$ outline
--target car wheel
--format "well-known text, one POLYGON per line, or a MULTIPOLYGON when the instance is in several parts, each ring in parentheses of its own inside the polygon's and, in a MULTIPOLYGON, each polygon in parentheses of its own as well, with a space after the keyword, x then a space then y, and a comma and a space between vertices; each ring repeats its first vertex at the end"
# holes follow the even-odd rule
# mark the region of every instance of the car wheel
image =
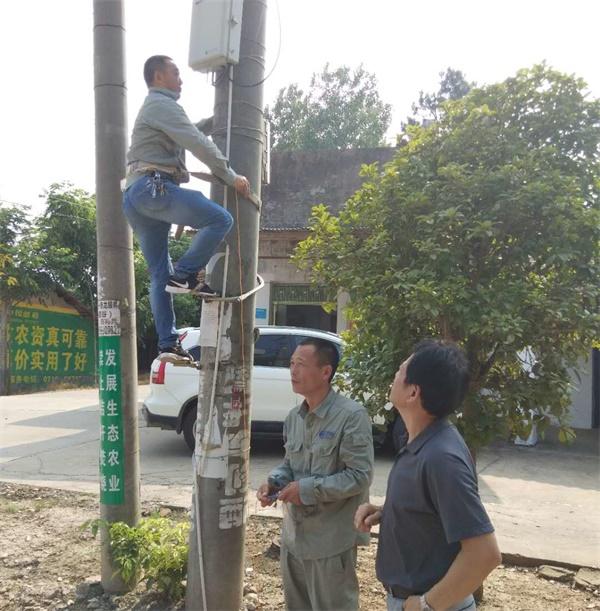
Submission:
POLYGON ((185 415, 182 427, 182 430, 185 441, 189 448, 193 451, 195 447, 195 425, 197 413, 197 408, 196 401, 194 401, 194 405, 188 409, 185 415))

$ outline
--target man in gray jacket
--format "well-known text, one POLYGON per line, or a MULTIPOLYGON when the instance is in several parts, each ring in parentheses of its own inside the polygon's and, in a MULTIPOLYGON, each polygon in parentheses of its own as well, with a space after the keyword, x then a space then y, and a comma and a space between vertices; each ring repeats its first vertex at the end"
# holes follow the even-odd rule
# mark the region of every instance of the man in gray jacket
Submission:
POLYGON ((136 118, 127 159, 128 164, 123 204, 124 213, 138 239, 149 270, 151 279, 150 302, 158 336, 159 358, 172 362, 192 357, 179 345, 172 299, 172 293, 192 293, 200 295, 214 295, 214 291, 207 285, 200 286, 196 275, 206 265, 233 224, 232 216, 224 208, 208 199, 198 191, 180 188, 180 184, 190 180, 185 164, 185 149, 189 151, 210 168, 214 175, 246 198, 250 192, 248 180, 231 169, 226 159, 213 142, 201 130, 211 121, 193 124, 177 101, 180 95, 182 83, 177 67, 170 57, 158 55, 149 58, 144 64, 144 78, 149 88, 149 92, 136 118), (173 267, 169 256, 168 241, 171 224, 190 226, 199 230, 189 248, 173 267))
POLYGON ((285 504, 282 532, 281 565, 286 610, 349 611, 359 609, 359 588, 356 574, 357 544, 369 544, 369 537, 357 531, 353 524, 354 512, 367 499, 373 472, 373 445, 370 419, 364 407, 332 390, 330 383, 338 363, 338 352, 330 342, 317 338, 307 338, 297 347, 291 358, 290 368, 293 391, 305 397, 301 405, 292 409, 285 421, 284 428, 286 452, 284 462, 270 473, 269 482, 258 488, 257 497, 263 506, 272 504, 277 498, 285 504))

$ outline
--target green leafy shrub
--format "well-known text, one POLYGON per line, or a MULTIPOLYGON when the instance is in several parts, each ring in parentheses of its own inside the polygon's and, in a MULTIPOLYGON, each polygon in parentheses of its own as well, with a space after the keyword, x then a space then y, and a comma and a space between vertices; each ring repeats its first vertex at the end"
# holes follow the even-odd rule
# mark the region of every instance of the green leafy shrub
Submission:
POLYGON ((187 538, 190 524, 186 522, 175 523, 167 518, 153 516, 141 519, 137 526, 129 526, 123 522, 107 523, 103 520, 95 520, 85 523, 83 528, 90 528, 95 536, 100 526, 108 528, 109 538, 114 562, 123 581, 132 587, 141 580, 145 579, 148 590, 154 586, 172 600, 181 599, 184 593, 183 581, 186 577, 188 549, 187 538))

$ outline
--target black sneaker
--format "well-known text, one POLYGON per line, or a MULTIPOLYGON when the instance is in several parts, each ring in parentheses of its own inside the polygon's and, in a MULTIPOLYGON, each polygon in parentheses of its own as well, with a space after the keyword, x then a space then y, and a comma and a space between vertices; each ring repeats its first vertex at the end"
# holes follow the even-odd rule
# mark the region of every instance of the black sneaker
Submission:
POLYGON ((208 284, 205 283, 200 286, 191 292, 196 296, 212 298, 216 298, 220 297, 220 293, 212 289, 208 284))
POLYGON ((190 274, 186 279, 179 279, 172 275, 170 276, 165 288, 166 291, 175 294, 183 294, 195 291, 199 284, 196 274, 190 274))
POLYGON ((159 349, 159 354, 156 358, 162 362, 175 363, 180 363, 185 361, 194 363, 193 356, 178 343, 167 348, 159 349))

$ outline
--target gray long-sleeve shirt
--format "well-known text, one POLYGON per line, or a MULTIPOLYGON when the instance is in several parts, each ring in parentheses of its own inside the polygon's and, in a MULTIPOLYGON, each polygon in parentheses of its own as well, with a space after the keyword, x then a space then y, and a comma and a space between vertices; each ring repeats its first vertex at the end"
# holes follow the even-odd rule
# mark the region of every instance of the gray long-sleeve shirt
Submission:
POLYGON ((356 402, 331 390, 322 403, 310 413, 305 402, 290 411, 285 421, 286 450, 284 462, 270 473, 284 483, 299 480, 301 507, 286 503, 282 533, 282 542, 292 554, 301 559, 317 559, 336 555, 358 544, 368 544, 369 535, 356 531, 353 524, 354 515, 359 504, 368 501, 368 493, 373 474, 374 461, 371 422, 366 410, 356 402))
POLYGON ((151 87, 137 116, 132 133, 130 149, 127 154, 127 162, 134 171, 128 171, 126 182, 126 189, 144 173, 135 169, 138 165, 156 165, 165 168, 173 168, 179 176, 188 177, 185 162, 185 150, 189 150, 193 155, 208 166, 214 174, 228 185, 232 186, 237 175, 229 166, 227 160, 215 144, 191 122, 184 110, 177 102, 179 95, 169 89, 151 87))

